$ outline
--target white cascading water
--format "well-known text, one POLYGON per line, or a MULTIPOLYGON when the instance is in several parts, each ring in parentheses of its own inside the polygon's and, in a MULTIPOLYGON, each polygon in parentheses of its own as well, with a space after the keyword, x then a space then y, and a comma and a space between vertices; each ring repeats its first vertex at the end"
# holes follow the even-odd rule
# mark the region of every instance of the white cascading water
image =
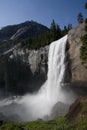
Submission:
POLYGON ((66 36, 57 41, 56 41, 52 43, 51 43, 49 52, 48 61, 48 76, 46 89, 47 91, 47 95, 49 99, 50 100, 55 103, 55 102, 63 100, 61 98, 62 95, 60 95, 61 85, 63 79, 65 67, 64 63, 65 55, 65 50, 67 38, 67 34, 66 36))
POLYGON ((22 97, 23 98, 18 100, 14 101, 19 105, 23 106, 23 111, 18 110, 14 111, 16 112, 12 111, 13 114, 17 114, 20 115, 21 119, 23 119, 23 121, 29 121, 33 120, 42 119, 46 116, 51 114, 53 106, 58 102, 62 102, 67 104, 68 102, 68 98, 70 101, 71 95, 71 93, 69 96, 69 92, 63 91, 61 86, 62 86, 64 74, 65 67, 64 63, 65 55, 65 50, 67 39, 67 35, 65 36, 59 40, 55 41, 56 42, 51 43, 49 51, 48 60, 48 69, 47 80, 38 92, 33 94, 29 94, 22 97))
POLYGON ((33 95, 31 94, 24 96, 20 102, 22 105, 23 103, 25 107, 29 109, 26 109, 26 113, 29 115, 29 119, 26 120, 35 120, 39 118, 43 118, 44 116, 52 114, 51 113, 51 111, 54 105, 58 102, 65 102, 63 103, 68 102, 65 100, 67 100, 65 95, 64 92, 62 92, 61 84, 63 80, 64 73, 65 67, 64 62, 65 54, 65 50, 67 39, 67 35, 65 36, 59 40, 55 41, 56 42, 51 43, 49 51, 48 60, 48 71, 47 80, 43 86, 41 88, 38 93, 35 94, 35 92, 33 95))

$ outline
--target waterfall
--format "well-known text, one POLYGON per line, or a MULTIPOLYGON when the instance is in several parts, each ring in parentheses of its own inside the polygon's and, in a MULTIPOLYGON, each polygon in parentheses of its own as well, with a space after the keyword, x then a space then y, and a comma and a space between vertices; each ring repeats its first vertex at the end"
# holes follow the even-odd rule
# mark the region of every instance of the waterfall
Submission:
POLYGON ((50 101, 51 98, 51 101, 55 101, 56 102, 58 100, 60 100, 59 93, 60 95, 61 84, 63 80, 64 73, 65 67, 64 63, 65 55, 65 50, 67 38, 67 35, 65 36, 59 40, 55 41, 56 42, 51 43, 49 51, 48 62, 48 76, 46 90, 47 88, 47 95, 50 101))
POLYGON ((17 98, 14 102, 13 107, 6 109, 5 112, 5 114, 7 110, 7 115, 11 116, 12 115, 18 115, 21 119, 23 121, 30 121, 39 119, 43 119, 46 116, 50 116, 53 108, 58 102, 67 103, 65 104, 69 103, 70 100, 70 103, 73 96, 72 93, 63 89, 62 89, 64 73, 65 69, 64 61, 65 57, 65 51, 67 39, 67 35, 62 38, 56 41, 52 42, 49 49, 48 60, 48 68, 47 81, 42 85, 40 90, 36 93, 30 94, 28 94, 24 96, 20 99, 17 98), (18 106, 14 107, 16 105, 18 106))
MULTIPOLYGON (((38 92, 30 95, 30 94, 23 97, 23 99, 19 102, 28 108, 27 110, 26 108, 26 114, 27 112, 30 118, 27 120, 31 119, 29 120, 34 120, 40 118, 42 118, 47 115, 50 115, 52 109, 54 105, 58 102, 65 102, 66 98, 64 92, 62 92, 61 85, 62 82, 63 84, 63 79, 65 67, 64 62, 65 54, 65 50, 67 39, 67 35, 65 36, 59 40, 56 41, 51 43, 49 50, 48 59, 48 69, 47 80, 38 92)), ((24 115, 25 117, 25 114, 24 115)))

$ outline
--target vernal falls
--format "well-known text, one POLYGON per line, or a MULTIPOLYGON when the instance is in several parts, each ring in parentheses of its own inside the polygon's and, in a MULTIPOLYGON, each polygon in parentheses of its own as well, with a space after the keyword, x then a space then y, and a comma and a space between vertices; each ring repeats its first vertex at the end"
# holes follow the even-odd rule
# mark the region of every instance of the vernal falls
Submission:
POLYGON ((65 51, 67 40, 67 35, 62 38, 58 40, 51 43, 50 45, 48 57, 48 68, 47 81, 42 85, 40 89, 37 93, 29 94, 26 95, 19 98, 15 98, 15 100, 9 99, 8 101, 7 99, 0 101, 0 113, 4 114, 2 115, 3 119, 7 120, 8 119, 14 121, 29 121, 41 119, 45 120, 49 120, 57 116, 61 115, 60 113, 61 110, 64 115, 64 109, 66 108, 65 112, 66 111, 68 110, 68 106, 74 101, 75 97, 74 93, 70 90, 68 91, 63 87, 64 85, 64 78, 65 66, 64 62, 65 56, 65 51))

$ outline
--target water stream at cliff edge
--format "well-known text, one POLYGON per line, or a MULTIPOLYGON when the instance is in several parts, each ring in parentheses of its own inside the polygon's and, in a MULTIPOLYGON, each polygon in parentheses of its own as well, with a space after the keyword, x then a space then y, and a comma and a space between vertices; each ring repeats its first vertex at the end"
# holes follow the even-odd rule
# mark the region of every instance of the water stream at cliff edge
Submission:
POLYGON ((63 83, 63 79, 65 67, 64 63, 65 55, 65 50, 67 39, 67 35, 62 38, 61 39, 51 43, 49 51, 48 60, 48 69, 47 80, 38 92, 32 95, 27 95, 22 98, 20 102, 20 103, 25 105, 26 110, 26 114, 30 115, 29 116, 27 120, 35 120, 40 118, 40 119, 47 115, 50 115, 53 107, 57 102, 67 103, 71 102, 70 97, 72 97, 72 94, 65 91, 62 91, 62 87, 61 87, 63 83))
POLYGON ((48 68, 47 81, 43 84, 41 88, 37 93, 30 94, 23 96, 21 99, 17 99, 13 102, 21 106, 22 109, 23 106, 23 110, 16 107, 16 110, 10 110, 9 114, 10 113, 14 115, 19 115, 23 122, 24 121, 29 121, 33 120, 42 119, 46 116, 48 115, 49 116, 51 115, 52 109, 57 102, 61 102, 67 104, 71 103, 73 100, 73 94, 74 93, 65 91, 62 89, 64 73, 65 69, 64 61, 65 57, 65 51, 67 40, 67 35, 62 38, 58 40, 51 43, 50 45, 48 57, 48 68))

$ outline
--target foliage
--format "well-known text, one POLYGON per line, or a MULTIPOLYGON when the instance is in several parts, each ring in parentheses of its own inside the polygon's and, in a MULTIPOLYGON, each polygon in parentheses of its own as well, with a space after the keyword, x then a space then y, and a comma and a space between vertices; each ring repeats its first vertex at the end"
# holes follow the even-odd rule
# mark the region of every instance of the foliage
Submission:
POLYGON ((78 18, 77 19, 79 24, 82 23, 83 23, 84 19, 82 14, 81 11, 78 15, 78 18))
POLYGON ((87 120, 85 119, 80 119, 79 121, 73 122, 69 122, 63 117, 59 118, 58 118, 48 122, 39 121, 35 121, 24 123, 14 123, 10 122, 6 123, 2 123, 0 126, 0 130, 86 130, 87 128, 87 120))
MULTIPOLYGON (((82 61, 84 64, 87 63, 87 18, 85 21, 85 36, 84 34, 81 38, 82 43, 83 43, 80 49, 80 57, 82 60, 82 61)), ((85 7, 87 10, 87 4, 86 2, 85 7)))
POLYGON ((87 9, 87 1, 85 4, 85 9, 87 9))
POLYGON ((72 24, 68 24, 68 26, 64 26, 64 29, 62 31, 62 36, 66 35, 68 32, 68 31, 72 29, 72 24))
POLYGON ((41 34, 34 37, 31 37, 25 40, 23 40, 22 44, 21 42, 21 47, 28 47, 30 49, 37 49, 44 46, 49 44, 51 41, 50 37, 50 33, 48 31, 47 33, 41 34))
POLYGON ((56 24, 54 20, 53 20, 51 24, 50 31, 51 36, 52 40, 53 41, 58 39, 62 37, 61 30, 58 24, 56 24))

